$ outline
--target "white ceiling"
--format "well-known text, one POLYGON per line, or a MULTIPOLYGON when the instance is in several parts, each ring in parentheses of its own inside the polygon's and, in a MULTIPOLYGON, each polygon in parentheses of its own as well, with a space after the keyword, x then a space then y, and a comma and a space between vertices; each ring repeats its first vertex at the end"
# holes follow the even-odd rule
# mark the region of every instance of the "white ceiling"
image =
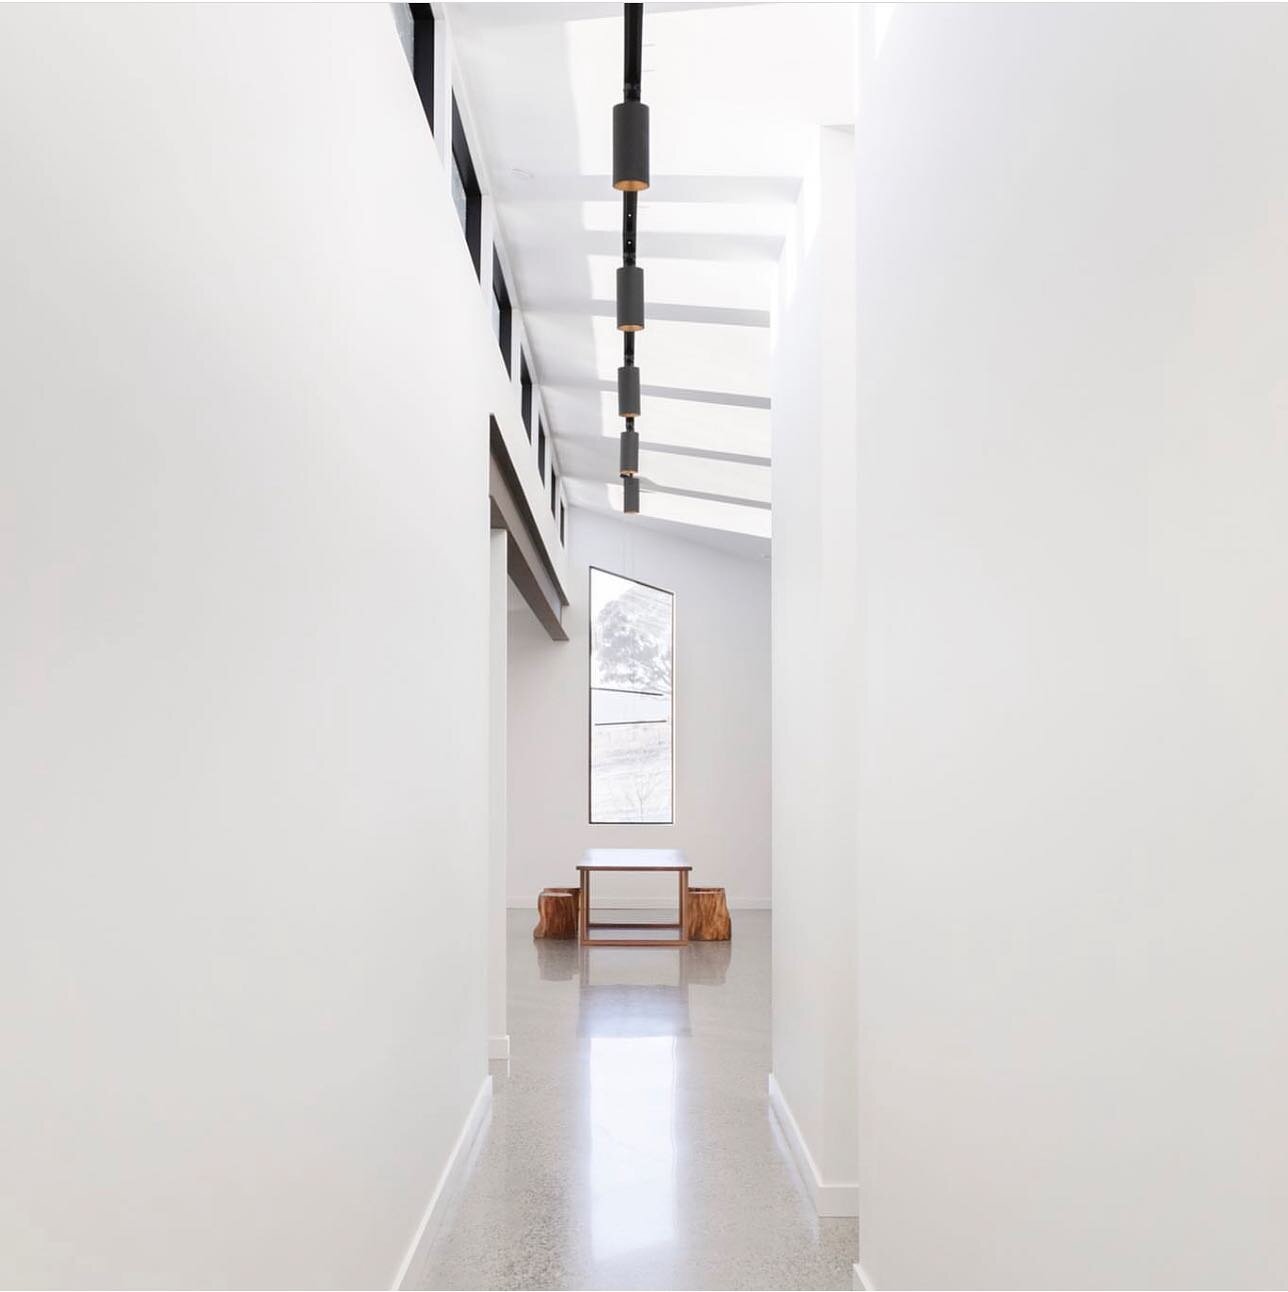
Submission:
MULTIPOLYGON (((645 5, 642 97, 651 110, 651 187, 639 200, 639 262, 645 270, 647 326, 636 342, 645 398, 640 419, 642 518, 660 527, 708 538, 727 550, 767 555, 771 529, 769 364, 777 263, 819 125, 853 121, 856 4, 663 4, 645 5)), ((614 270, 620 262, 621 197, 611 187, 611 117, 622 90, 622 4, 538 3, 451 3, 447 9, 483 169, 491 189, 570 501, 597 510, 619 510, 615 376, 621 360, 621 334, 614 327, 614 270)))

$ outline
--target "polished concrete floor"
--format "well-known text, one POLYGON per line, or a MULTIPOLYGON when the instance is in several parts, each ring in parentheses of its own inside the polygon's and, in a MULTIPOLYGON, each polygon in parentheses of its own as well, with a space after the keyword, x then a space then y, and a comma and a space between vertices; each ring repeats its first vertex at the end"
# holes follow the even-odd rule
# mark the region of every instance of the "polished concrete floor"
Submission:
POLYGON ((857 1246, 857 1221, 816 1218, 768 1105, 765 1085, 770 1065, 770 933, 768 912, 734 912, 734 941, 667 948, 594 948, 583 952, 574 942, 532 942, 533 914, 515 911, 509 917, 509 1019, 512 1055, 508 1073, 494 1069, 495 1095, 490 1120, 477 1141, 463 1187, 445 1211, 431 1250, 423 1286, 444 1289, 849 1289, 857 1246))

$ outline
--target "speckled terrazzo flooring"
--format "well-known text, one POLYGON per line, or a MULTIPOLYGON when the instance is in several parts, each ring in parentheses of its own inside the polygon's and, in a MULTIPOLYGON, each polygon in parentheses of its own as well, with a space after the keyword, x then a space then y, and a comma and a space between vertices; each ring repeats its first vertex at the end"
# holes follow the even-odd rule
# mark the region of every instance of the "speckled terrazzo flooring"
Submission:
POLYGON ((465 1183, 446 1209, 431 1249, 422 1287, 433 1289, 838 1289, 851 1287, 858 1222, 816 1217, 767 1102, 766 1082, 770 1064, 770 929, 768 912, 734 912, 734 942, 693 944, 685 949, 580 948, 572 942, 532 942, 533 915, 513 910, 508 918, 510 1070, 494 1065, 494 1109, 473 1150, 465 1183))

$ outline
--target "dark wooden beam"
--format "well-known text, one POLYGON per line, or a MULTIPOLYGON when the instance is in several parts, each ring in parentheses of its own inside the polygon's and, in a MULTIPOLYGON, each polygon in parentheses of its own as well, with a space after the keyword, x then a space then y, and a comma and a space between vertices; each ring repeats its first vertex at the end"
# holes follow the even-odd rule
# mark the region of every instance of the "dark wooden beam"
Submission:
POLYGON ((496 421, 492 418, 489 487, 492 528, 507 531, 507 567, 510 578, 552 640, 569 641, 561 621, 563 608, 569 601, 546 550, 546 546, 523 491, 515 468, 496 421))

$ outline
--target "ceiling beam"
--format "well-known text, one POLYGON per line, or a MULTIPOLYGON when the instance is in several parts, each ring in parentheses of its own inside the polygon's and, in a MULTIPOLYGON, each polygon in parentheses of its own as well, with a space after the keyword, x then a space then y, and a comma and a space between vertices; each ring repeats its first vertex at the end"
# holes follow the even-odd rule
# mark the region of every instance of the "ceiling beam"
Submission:
POLYGON ((641 447, 647 451, 755 466, 771 467, 771 461, 769 457, 725 451, 713 450, 684 445, 676 445, 647 439, 641 431, 641 447))
MULTIPOLYGON (((666 259, 700 261, 724 261, 777 263, 785 240, 781 235, 663 232, 652 232, 646 236, 648 260, 666 259)), ((580 248, 588 255, 620 254, 620 235, 609 231, 581 230, 573 245, 580 248)))
POLYGON ((641 474, 641 485, 643 492, 663 493, 766 511, 772 511, 771 503, 743 498, 736 496, 678 488, 660 486, 650 483, 647 477, 641 474))
MULTIPOLYGON (((769 328, 771 319, 770 310, 746 309, 729 307, 659 303, 649 299, 647 307, 648 320, 688 322, 760 328, 769 328)), ((582 316, 616 317, 616 302, 611 300, 572 301, 555 302, 537 299, 528 306, 529 312, 582 316)))
MULTIPOLYGON (((641 394, 661 398, 762 409, 768 409, 772 406, 769 397, 738 393, 641 384, 641 394)), ((616 390, 613 382, 601 381, 583 384, 601 390, 616 390)), ((562 384, 571 386, 572 382, 562 384)))
MULTIPOLYGON (((775 204, 794 205, 800 193, 800 177, 771 176, 661 175, 654 172, 649 193, 649 202, 757 204, 775 204)), ((612 190, 611 174, 560 173, 523 176, 511 170, 495 177, 503 182, 505 200, 531 202, 603 201, 605 192, 612 190)))

